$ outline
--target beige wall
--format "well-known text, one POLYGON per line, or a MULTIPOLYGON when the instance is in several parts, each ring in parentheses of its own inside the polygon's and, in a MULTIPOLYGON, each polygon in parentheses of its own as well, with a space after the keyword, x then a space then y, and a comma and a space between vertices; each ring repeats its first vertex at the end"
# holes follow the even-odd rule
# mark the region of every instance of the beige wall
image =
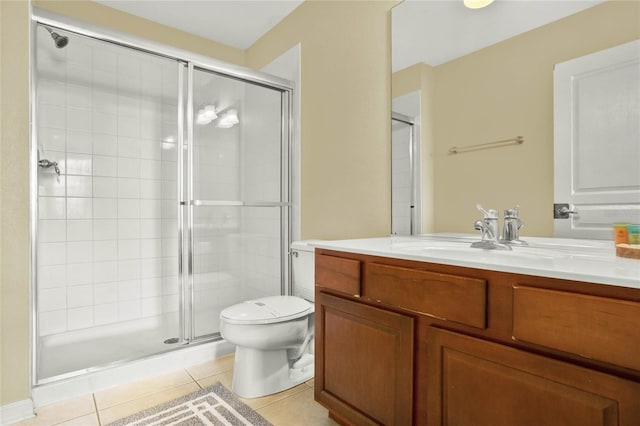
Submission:
POLYGON ((1 87, 1 131, 0 135, 1 151, 0 165, 1 171, 1 220, 0 224, 1 258, 1 329, 0 400, 2 404, 23 399, 29 394, 29 222, 29 180, 28 157, 29 153, 28 134, 29 106, 28 65, 28 3, 24 1, 0 1, 0 33, 1 47, 0 51, 1 87))
POLYGON ((301 237, 327 239, 388 235, 390 231, 390 42, 390 9, 396 1, 307 1, 247 51, 247 64, 254 68, 260 68, 296 44, 301 42, 301 141, 301 237))
POLYGON ((487 208, 503 209, 520 204, 522 218, 526 222, 522 235, 549 236, 553 234, 552 204, 553 200, 553 68, 554 64, 640 38, 640 1, 610 1, 603 4, 474 53, 434 68, 433 128, 435 141, 435 230, 439 232, 474 232, 472 223, 480 217, 474 206, 479 202, 487 208), (525 144, 456 155, 447 154, 450 147, 494 141, 519 136, 524 136, 525 144))
MULTIPOLYGON (((268 63, 297 43, 302 43, 302 169, 302 238, 340 238, 387 235, 390 229, 390 8, 396 1, 373 2, 365 1, 316 1, 305 3, 248 51, 244 52, 211 42, 83 0, 71 1, 36 1, 35 5, 76 18, 226 61, 258 68, 268 63)), ((2 86, 1 132, 2 154, 0 165, 2 176, 1 213, 1 286, 2 304, 0 405, 29 398, 29 326, 28 133, 28 41, 29 21, 27 0, 2 1, 0 9, 2 45, 0 66, 2 86)))

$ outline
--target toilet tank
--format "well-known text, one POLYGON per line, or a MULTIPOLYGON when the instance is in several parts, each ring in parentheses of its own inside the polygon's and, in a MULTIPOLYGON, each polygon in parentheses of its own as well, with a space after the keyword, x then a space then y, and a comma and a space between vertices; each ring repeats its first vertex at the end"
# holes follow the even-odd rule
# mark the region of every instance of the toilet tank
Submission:
POLYGON ((303 241, 296 241, 292 242, 290 250, 291 254, 292 268, 292 283, 293 295, 306 299, 310 301, 314 301, 314 296, 315 280, 314 273, 315 269, 314 258, 314 247, 310 244, 314 241, 308 240, 303 241))

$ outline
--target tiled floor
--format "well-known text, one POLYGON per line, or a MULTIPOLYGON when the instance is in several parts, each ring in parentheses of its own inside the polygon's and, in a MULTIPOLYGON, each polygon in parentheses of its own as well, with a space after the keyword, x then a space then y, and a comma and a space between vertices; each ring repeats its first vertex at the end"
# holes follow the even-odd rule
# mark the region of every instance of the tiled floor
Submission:
MULTIPOLYGON (((231 389, 233 354, 209 362, 125 385, 119 386, 78 397, 63 402, 37 408, 37 417, 17 424, 22 426, 43 425, 71 425, 86 426, 103 425, 116 420, 211 385, 218 381, 222 382, 227 388, 231 389)), ((327 416, 327 410, 313 400, 313 380, 280 393, 260 398, 242 400, 276 426, 293 426, 338 425, 327 416)))

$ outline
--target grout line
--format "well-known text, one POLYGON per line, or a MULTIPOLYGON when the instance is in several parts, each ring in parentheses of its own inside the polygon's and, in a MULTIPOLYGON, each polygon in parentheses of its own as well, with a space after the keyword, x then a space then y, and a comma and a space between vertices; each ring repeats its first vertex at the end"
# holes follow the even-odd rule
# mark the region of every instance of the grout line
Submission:
POLYGON ((102 425, 102 422, 100 418, 100 413, 97 406, 97 402, 95 397, 95 393, 92 393, 92 398, 94 406, 96 416, 98 421, 98 425, 102 425))
POLYGON ((200 389, 203 389, 202 385, 191 375, 187 369, 184 369, 184 370, 186 373, 200 389))
MULTIPOLYGON (((71 421, 79 419, 79 418, 87 416, 91 414, 95 414, 98 421, 98 424, 101 425, 101 424, 94 395, 93 392, 91 395, 93 403, 94 411, 93 413, 89 413, 78 415, 74 417, 69 418, 65 418, 55 422, 56 423, 47 423, 50 425, 59 425, 71 421)), ((60 402, 63 403, 69 400, 70 399, 62 401, 60 402)), ((64 411, 61 408, 60 411, 64 411)), ((55 411, 58 412, 58 410, 55 411)), ((37 415, 36 418, 37 420, 37 415)))

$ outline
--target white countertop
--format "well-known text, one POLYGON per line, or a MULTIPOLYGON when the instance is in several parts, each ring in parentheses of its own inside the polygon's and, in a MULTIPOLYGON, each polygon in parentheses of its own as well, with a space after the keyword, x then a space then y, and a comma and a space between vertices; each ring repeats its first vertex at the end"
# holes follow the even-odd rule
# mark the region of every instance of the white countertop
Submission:
POLYGON ((500 250, 486 250, 470 247, 471 242, 478 241, 480 236, 472 234, 426 234, 417 236, 394 236, 383 238, 373 238, 327 241, 315 241, 311 244, 318 248, 378 256, 436 263, 480 269, 597 283, 640 289, 640 260, 616 257, 613 241, 527 237, 521 237, 530 245, 526 246, 514 246, 512 251, 500 250))

